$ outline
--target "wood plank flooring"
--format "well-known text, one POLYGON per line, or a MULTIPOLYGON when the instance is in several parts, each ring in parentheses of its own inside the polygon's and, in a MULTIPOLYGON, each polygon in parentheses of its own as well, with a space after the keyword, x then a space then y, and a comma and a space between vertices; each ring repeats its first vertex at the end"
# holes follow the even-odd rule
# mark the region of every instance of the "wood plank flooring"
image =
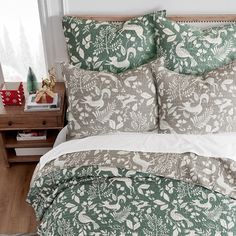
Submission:
POLYGON ((31 233, 36 232, 36 221, 34 212, 30 205, 25 202, 26 196, 28 191, 31 178, 36 164, 13 164, 10 168, 6 168, 1 161, 0 164, 0 233, 6 234, 23 233, 31 233))

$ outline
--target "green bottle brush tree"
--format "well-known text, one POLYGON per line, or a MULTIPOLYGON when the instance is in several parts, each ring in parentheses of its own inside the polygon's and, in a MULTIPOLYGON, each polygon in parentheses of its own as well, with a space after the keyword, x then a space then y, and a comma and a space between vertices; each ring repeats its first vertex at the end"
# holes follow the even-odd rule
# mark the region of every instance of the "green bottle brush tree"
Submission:
POLYGON ((37 79, 31 67, 29 67, 27 78, 27 89, 29 93, 30 94, 34 94, 36 93, 38 88, 37 79))

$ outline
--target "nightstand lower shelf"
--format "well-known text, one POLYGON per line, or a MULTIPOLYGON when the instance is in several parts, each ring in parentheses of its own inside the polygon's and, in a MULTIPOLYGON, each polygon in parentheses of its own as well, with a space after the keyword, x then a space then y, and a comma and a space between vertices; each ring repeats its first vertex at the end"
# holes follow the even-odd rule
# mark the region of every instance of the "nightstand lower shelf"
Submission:
POLYGON ((10 164, 14 163, 35 162, 39 162, 40 158, 43 155, 38 155, 40 154, 31 150, 34 149, 38 149, 42 148, 51 150, 50 149, 52 148, 56 138, 60 130, 49 130, 48 128, 47 133, 47 139, 45 140, 22 141, 17 141, 16 139, 17 131, 1 131, 0 134, 0 155, 4 158, 6 165, 6 167, 10 167, 10 164), (32 149, 30 150, 24 150, 23 152, 28 152, 32 152, 32 155, 23 155, 26 153, 22 153, 22 155, 17 155, 15 148, 19 150, 16 151, 20 152, 19 149, 32 149))
POLYGON ((58 132, 57 130, 48 130, 47 133, 47 139, 45 140, 37 140, 21 141, 17 141, 16 138, 17 132, 8 132, 6 135, 5 140, 5 148, 19 148, 44 147, 52 147, 56 139, 58 132))
POLYGON ((12 156, 8 157, 8 161, 9 163, 13 163, 28 162, 39 162, 41 156, 12 156))
POLYGON ((8 161, 9 163, 30 162, 39 162, 41 155, 33 155, 17 156, 14 150, 15 149, 8 149, 7 152, 8 157, 8 161))

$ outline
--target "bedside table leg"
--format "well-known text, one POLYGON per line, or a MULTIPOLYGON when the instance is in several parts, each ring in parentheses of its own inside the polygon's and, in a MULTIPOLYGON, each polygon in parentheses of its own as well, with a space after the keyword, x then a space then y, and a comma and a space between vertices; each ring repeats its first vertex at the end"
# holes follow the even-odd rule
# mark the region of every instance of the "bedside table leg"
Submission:
POLYGON ((4 136, 3 132, 0 132, 0 158, 2 158, 5 165, 5 166, 9 168, 10 166, 9 162, 8 161, 7 152, 5 148, 5 145, 4 136))

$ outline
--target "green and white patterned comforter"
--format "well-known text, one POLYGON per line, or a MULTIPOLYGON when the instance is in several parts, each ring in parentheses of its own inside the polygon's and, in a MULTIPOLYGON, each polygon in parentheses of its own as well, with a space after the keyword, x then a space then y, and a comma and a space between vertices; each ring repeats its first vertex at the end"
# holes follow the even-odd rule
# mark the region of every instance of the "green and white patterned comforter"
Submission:
POLYGON ((219 235, 236 235, 236 189, 235 185, 236 175, 236 163, 230 159, 207 157, 200 156, 192 153, 179 154, 171 153, 160 153, 117 150, 89 150, 63 154, 58 158, 49 162, 41 169, 37 168, 31 186, 27 201, 33 206, 40 224, 38 230, 39 235, 53 236, 60 235, 66 236, 79 235, 144 235, 149 236, 188 235, 192 236, 201 235, 208 236, 219 235))

